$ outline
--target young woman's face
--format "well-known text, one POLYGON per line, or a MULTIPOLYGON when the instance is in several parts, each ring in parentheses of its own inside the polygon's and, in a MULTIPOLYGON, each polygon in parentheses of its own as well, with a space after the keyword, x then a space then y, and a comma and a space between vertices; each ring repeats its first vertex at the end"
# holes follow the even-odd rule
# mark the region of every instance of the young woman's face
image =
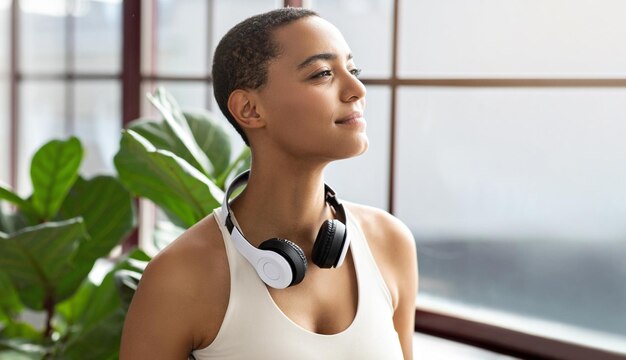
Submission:
POLYGON ((275 31, 274 35, 281 48, 280 55, 269 63, 267 84, 258 92, 260 101, 257 110, 266 118, 267 124, 264 130, 264 137, 281 150, 303 159, 335 160, 358 155, 367 150, 368 140, 365 131, 366 126, 363 114, 365 106, 365 87, 356 77, 359 71, 354 62, 349 48, 340 32, 332 25, 319 17, 311 16, 296 21, 275 31))

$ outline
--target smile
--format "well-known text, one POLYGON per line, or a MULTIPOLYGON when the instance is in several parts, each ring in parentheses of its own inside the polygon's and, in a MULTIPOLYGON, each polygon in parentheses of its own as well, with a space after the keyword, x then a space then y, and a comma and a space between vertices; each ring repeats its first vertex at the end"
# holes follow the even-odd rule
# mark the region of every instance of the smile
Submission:
POLYGON ((363 126, 365 125, 365 121, 361 112, 354 112, 349 115, 336 121, 335 120, 335 124, 342 125, 349 125, 353 126, 356 125, 363 126))

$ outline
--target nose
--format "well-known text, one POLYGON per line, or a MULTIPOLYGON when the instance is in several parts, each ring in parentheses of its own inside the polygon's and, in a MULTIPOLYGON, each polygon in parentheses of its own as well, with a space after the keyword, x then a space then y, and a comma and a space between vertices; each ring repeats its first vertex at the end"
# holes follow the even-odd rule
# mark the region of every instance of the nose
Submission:
POLYGON ((366 89, 362 82, 350 72, 346 71, 344 83, 341 96, 343 102, 352 102, 360 100, 365 98, 366 93, 366 89))

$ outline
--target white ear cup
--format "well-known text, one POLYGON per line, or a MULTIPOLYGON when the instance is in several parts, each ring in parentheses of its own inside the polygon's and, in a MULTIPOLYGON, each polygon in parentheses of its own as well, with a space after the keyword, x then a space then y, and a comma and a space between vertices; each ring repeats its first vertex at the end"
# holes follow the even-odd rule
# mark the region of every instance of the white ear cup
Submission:
POLYGON ((231 234, 231 237, 235 246, 242 256, 244 256, 267 285, 279 289, 283 289, 287 287, 291 284, 293 276, 291 267, 286 259, 275 252, 271 251, 258 249, 249 243, 244 237, 239 230, 239 225, 234 217, 230 217, 235 226, 231 234))
POLYGON ((273 288, 282 289, 286 288, 291 284, 292 278, 292 272, 290 267, 285 258, 274 252, 265 250, 258 250, 264 253, 258 259, 255 266, 257 272, 263 281, 269 286, 273 288))

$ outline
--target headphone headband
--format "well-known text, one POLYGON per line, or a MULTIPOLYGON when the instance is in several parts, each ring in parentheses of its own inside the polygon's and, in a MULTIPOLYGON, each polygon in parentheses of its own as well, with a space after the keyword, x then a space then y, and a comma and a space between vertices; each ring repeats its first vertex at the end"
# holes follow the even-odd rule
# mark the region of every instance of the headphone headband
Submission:
MULTIPOLYGON (((225 222, 225 224, 229 232, 232 233, 233 227, 240 228, 231 210, 229 201, 230 197, 234 191, 247 183, 250 174, 250 170, 246 170, 234 178, 227 190, 222 205, 222 212, 227 215, 225 222)), ((325 200, 335 211, 339 220, 345 224, 347 219, 344 207, 338 200, 336 196, 336 192, 328 185, 324 183, 325 189, 325 200)))

